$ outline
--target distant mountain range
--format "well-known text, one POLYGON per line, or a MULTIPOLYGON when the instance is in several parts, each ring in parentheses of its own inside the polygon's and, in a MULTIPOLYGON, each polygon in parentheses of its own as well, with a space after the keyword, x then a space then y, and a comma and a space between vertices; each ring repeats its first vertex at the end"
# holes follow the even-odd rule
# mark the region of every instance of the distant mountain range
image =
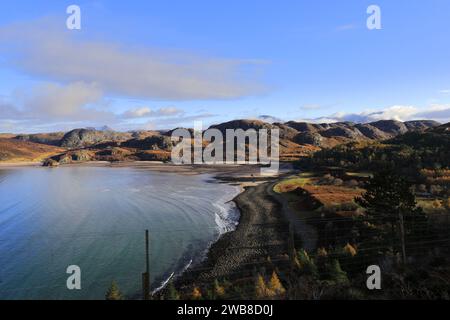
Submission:
MULTIPOLYGON (((65 152, 56 155, 51 158, 60 163, 75 161, 104 160, 112 161, 119 160, 168 160, 173 146, 170 136, 173 130, 167 131, 142 131, 118 132, 106 126, 98 129, 92 128, 76 129, 66 133, 60 132, 41 134, 7 135, 0 135, 0 139, 7 142, 9 150, 7 158, 5 150, 3 160, 13 157, 14 152, 10 150, 15 141, 26 142, 30 144, 41 144, 63 148, 65 152)), ((350 122, 324 123, 319 124, 313 123, 291 121, 283 123, 277 122, 270 123, 260 120, 244 120, 235 120, 210 126, 219 130, 225 134, 225 129, 279 129, 280 135, 280 152, 282 160, 293 160, 318 150, 353 141, 378 141, 390 139, 412 132, 428 132, 432 129, 436 132, 447 134, 449 125, 442 125, 436 121, 426 120, 420 120, 403 122, 392 120, 383 120, 362 124, 350 122)), ((0 148, 0 161, 2 153, 2 148, 0 148)))

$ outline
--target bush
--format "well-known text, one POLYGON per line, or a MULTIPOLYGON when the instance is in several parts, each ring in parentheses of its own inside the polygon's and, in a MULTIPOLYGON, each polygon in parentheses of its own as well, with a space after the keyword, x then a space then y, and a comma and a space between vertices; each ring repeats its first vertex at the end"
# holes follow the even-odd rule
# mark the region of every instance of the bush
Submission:
POLYGON ((355 188, 359 186, 358 180, 357 182, 355 179, 352 179, 348 181, 347 180, 346 185, 351 188, 355 188))
POLYGON ((433 208, 436 208, 437 209, 442 207, 442 204, 440 200, 436 199, 437 200, 434 200, 432 204, 433 208))
POLYGON ((214 295, 219 298, 223 298, 225 294, 225 289, 224 287, 220 285, 219 281, 216 279, 214 282, 214 295))
POLYGON ((191 299, 194 300, 198 300, 202 299, 202 294, 199 288, 198 287, 194 287, 194 288, 191 294, 191 299))

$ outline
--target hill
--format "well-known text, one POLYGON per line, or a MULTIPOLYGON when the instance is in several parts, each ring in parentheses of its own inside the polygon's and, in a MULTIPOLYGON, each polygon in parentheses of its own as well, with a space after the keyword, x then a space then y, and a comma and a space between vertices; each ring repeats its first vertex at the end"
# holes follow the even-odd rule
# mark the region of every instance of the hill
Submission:
POLYGON ((0 138, 0 162, 34 162, 41 161, 49 157, 59 153, 64 152, 64 149, 52 146, 14 139, 0 138))
MULTIPOLYGON (((428 137, 422 135, 423 139, 434 140, 436 135, 449 129, 445 125, 440 127, 437 122, 426 120, 403 122, 392 120, 385 120, 362 124, 356 124, 352 122, 322 123, 321 124, 291 121, 284 123, 275 122, 270 123, 259 120, 240 119, 213 125, 209 128, 219 129, 225 137, 227 129, 257 130, 264 129, 270 130, 278 129, 280 140, 280 161, 295 161, 302 157, 308 156, 322 149, 326 149, 350 143, 357 143, 361 144, 394 139, 401 136, 404 141, 408 139, 412 142, 419 143, 418 135, 425 132, 428 137)), ((159 160, 166 161, 170 160, 170 152, 173 146, 170 137, 173 130, 163 131, 143 131, 121 132, 114 131, 106 127, 101 129, 89 128, 76 129, 66 133, 61 132, 41 134, 29 134, 17 135, 14 140, 8 140, 9 145, 17 143, 17 148, 26 147, 22 142, 38 143, 45 145, 62 147, 70 150, 64 155, 53 157, 55 161, 61 162, 100 160, 114 161, 133 160, 159 160)), ((4 158, 7 150, 3 150, 4 158)))
MULTIPOLYGON (((303 166, 312 167, 340 167, 353 170, 363 170, 376 171, 388 166, 395 167, 398 171, 410 176, 417 174, 422 169, 450 169, 450 124, 430 127, 424 130, 407 131, 390 139, 379 141, 353 141, 349 143, 338 145, 332 148, 324 149, 316 153, 309 159, 303 159, 299 164, 303 166)), ((395 128, 402 130, 403 126, 395 128)))
POLYGON ((19 135, 15 136, 16 139, 24 141, 28 141, 43 144, 58 146, 60 145, 60 142, 63 137, 65 133, 63 132, 56 132, 54 133, 45 133, 33 134, 19 135))
POLYGON ((76 129, 69 132, 63 136, 59 143, 60 146, 68 148, 75 148, 86 147, 94 145, 100 143, 111 142, 124 141, 128 140, 132 138, 132 134, 105 130, 85 129, 76 129))

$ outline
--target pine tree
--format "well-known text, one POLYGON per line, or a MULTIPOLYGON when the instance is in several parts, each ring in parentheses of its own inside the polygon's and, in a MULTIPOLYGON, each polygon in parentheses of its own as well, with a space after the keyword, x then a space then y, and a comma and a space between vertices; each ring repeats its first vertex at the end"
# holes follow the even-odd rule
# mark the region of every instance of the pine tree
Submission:
POLYGON ((338 260, 334 258, 328 266, 328 274, 331 281, 338 283, 346 283, 349 281, 346 272, 342 270, 342 269, 338 260))
POLYGON ((313 260, 309 257, 308 253, 304 250, 301 250, 297 252, 297 255, 295 262, 296 260, 297 265, 302 272, 308 275, 315 277, 318 275, 318 271, 316 265, 313 260))
POLYGON ((178 300, 180 299, 180 295, 176 289, 174 284, 173 281, 170 281, 167 287, 167 299, 170 300, 178 300))
MULTIPOLYGON (((358 204, 365 208, 367 217, 371 224, 381 227, 385 225, 390 226, 390 239, 391 245, 393 251, 395 251, 396 243, 400 246, 402 252, 403 260, 406 260, 405 245, 405 237, 406 233, 414 233, 419 222, 424 222, 425 217, 421 209, 417 207, 415 197, 411 190, 413 185, 403 178, 399 176, 391 169, 386 169, 374 174, 365 187, 366 191, 362 196, 355 199, 358 204)), ((382 233, 378 236, 382 237, 382 233)))
POLYGON ((269 293, 267 288, 263 277, 259 274, 258 274, 256 279, 255 288, 255 292, 256 298, 261 299, 267 298, 268 294, 269 293))
POLYGON ((214 282, 214 295, 219 298, 223 298, 225 294, 225 289, 224 287, 220 285, 219 281, 216 279, 214 282))
POLYGON ((268 290, 275 295, 280 296, 285 294, 286 292, 285 288, 283 286, 280 281, 276 272, 274 270, 273 272, 270 281, 269 280, 268 290))
POLYGON ((123 298, 122 294, 119 289, 115 281, 113 281, 105 296, 105 299, 108 300, 122 300, 123 298))

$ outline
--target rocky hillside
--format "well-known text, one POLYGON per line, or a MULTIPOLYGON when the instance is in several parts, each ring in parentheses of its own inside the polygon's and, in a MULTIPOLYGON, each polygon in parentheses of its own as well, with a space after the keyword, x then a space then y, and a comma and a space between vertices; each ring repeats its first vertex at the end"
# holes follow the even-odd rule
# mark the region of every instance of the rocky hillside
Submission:
POLYGON ((112 131, 99 130, 91 129, 76 129, 69 132, 63 136, 60 142, 60 146, 72 149, 77 148, 88 147, 99 143, 110 142, 117 142, 126 141, 132 138, 132 134, 112 131))
POLYGON ((43 144, 51 145, 56 146, 60 146, 61 143, 61 139, 64 137, 65 133, 63 132, 57 132, 55 133, 47 133, 33 134, 19 135, 14 137, 17 139, 23 141, 28 141, 43 144))
MULTIPOLYGON (((432 130, 448 130, 448 127, 442 126, 437 122, 428 120, 403 122, 392 120, 385 120, 362 124, 358 124, 350 122, 326 123, 321 124, 291 121, 284 123, 275 122, 270 123, 259 120, 242 120, 229 121, 209 127, 220 130, 225 137, 227 129, 257 130, 262 129, 278 129, 280 134, 280 159, 286 161, 296 160, 300 157, 309 155, 319 150, 350 142, 365 142, 386 140, 409 134, 420 132, 432 132, 432 130)), ((57 133, 26 135, 18 135, 8 143, 28 142, 62 147, 67 151, 51 158, 58 163, 64 163, 80 161, 102 160, 111 161, 138 160, 157 160, 166 161, 170 160, 170 154, 174 145, 170 138, 173 130, 165 131, 150 131, 116 132, 109 128, 103 129, 86 128, 73 130, 67 133, 57 133)))
POLYGON ((330 147, 347 142, 356 141, 385 140, 410 131, 420 131, 439 126, 438 122, 426 120, 403 122, 392 120, 384 120, 363 124, 358 124, 351 122, 323 123, 319 124, 313 123, 291 121, 284 123, 275 123, 271 124, 258 120, 236 120, 211 126, 211 128, 219 129, 224 135, 227 129, 236 129, 240 128, 244 130, 251 129, 280 129, 280 140, 288 140, 299 145, 310 145, 318 147, 330 147))
MULTIPOLYGON (((382 141, 357 141, 336 146, 332 148, 325 148, 314 154, 313 157, 300 159, 298 164, 304 168, 316 169, 327 167, 340 167, 351 171, 362 172, 372 172, 380 170, 388 166, 393 168, 400 173, 413 179, 421 179, 419 170, 424 169, 436 170, 434 169, 446 169, 450 167, 450 123, 419 130, 415 128, 422 128, 423 124, 413 123, 415 130, 408 129, 406 125, 407 131, 405 132, 404 126, 395 126, 396 130, 402 130, 404 133, 382 141)), ((445 178, 443 184, 449 185, 445 178)))

